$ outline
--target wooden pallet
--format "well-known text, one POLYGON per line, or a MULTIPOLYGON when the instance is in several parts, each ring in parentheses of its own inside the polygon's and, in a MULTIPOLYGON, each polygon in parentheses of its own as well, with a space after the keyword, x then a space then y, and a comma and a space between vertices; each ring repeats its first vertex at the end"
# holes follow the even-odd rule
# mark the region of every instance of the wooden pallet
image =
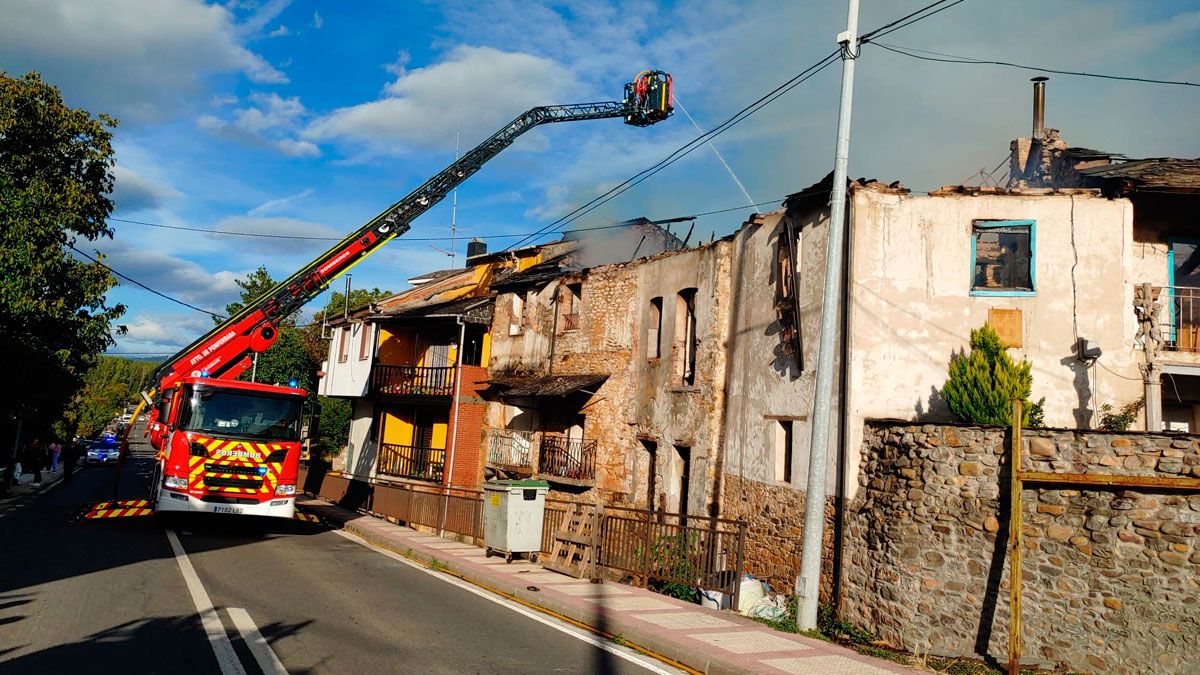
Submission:
POLYGON ((543 568, 578 578, 595 578, 595 566, 598 530, 599 508, 592 510, 577 506, 565 520, 563 526, 554 533, 554 543, 547 559, 542 562, 543 568))

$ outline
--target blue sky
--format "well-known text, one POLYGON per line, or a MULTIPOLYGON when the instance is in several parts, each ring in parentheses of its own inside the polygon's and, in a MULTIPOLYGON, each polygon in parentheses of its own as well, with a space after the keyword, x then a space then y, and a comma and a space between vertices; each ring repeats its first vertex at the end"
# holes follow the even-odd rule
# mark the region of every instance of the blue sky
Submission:
MULTIPOLYGON (((0 68, 14 75, 35 69, 60 88, 69 103, 118 116, 116 217, 180 227, 340 238, 454 159, 456 129, 466 149, 533 105, 619 99, 622 84, 644 66, 672 71, 678 97, 700 126, 709 128, 824 55, 845 23, 843 2, 607 2, 384 2, 136 0, 8 0, 0 30, 0 68)), ((859 61, 850 174, 898 181, 920 190, 960 182, 1005 158, 1009 139, 1029 133, 1029 72, 918 61, 869 47, 859 61)), ((1193 2, 1138 3, 1111 0, 1005 1, 969 0, 884 40, 909 47, 1078 70, 1200 81, 1200 4, 1193 2)), ((464 185, 459 191, 459 263, 468 237, 531 232, 664 156, 697 134, 687 118, 679 114, 655 128, 635 129, 612 120, 551 126, 531 132, 464 185)), ((330 242, 220 236, 115 222, 116 239, 95 244, 113 267, 167 294, 216 312, 237 295, 233 280, 263 264, 279 279, 325 249, 330 242)), ((1049 85, 1047 119, 1070 143, 1142 156, 1200 156, 1200 89, 1142 85, 1054 76, 1049 85)), ((716 144, 755 202, 774 200, 819 180, 831 164, 839 73, 833 66, 717 139, 716 144)), ((742 206, 747 200, 712 152, 705 147, 574 224, 585 227, 641 216, 664 218, 742 206)), ((115 352, 172 352, 212 325, 209 318, 125 284, 110 295, 130 307, 115 352)), ((449 236, 449 199, 418 220, 410 233, 354 269, 354 285, 401 290, 407 278, 449 265, 449 259, 418 238, 449 236)), ((864 0, 860 24, 864 31, 922 6, 922 2, 864 0)), ((736 230, 749 209, 699 218, 700 239, 736 230)), ((515 240, 491 239, 493 250, 515 240)))

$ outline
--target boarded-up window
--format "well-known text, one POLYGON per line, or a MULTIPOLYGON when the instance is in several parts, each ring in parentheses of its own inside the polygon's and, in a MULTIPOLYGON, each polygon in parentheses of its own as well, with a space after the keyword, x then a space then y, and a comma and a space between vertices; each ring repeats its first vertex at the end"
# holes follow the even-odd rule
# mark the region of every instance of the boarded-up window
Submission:
POLYGON ((1012 309, 989 308, 988 324, 999 336, 1001 344, 1006 348, 1021 348, 1023 344, 1023 326, 1021 310, 1012 309))
POLYGON ((647 319, 647 358, 654 359, 661 357, 661 338, 663 297, 655 297, 650 300, 650 306, 647 319))
POLYGON ((973 268, 972 291, 978 293, 1030 294, 1034 291, 1035 267, 1033 221, 1007 221, 975 220, 973 224, 973 268))

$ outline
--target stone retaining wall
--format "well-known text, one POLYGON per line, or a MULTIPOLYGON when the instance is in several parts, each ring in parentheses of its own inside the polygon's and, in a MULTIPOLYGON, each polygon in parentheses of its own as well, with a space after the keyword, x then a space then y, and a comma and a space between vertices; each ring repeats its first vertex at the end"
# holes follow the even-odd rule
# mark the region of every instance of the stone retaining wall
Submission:
MULTIPOLYGON (((842 617, 907 650, 949 655, 990 656, 1005 662, 1008 642, 1008 585, 1007 524, 1009 488, 1005 429, 870 421, 865 427, 859 492, 847 513, 842 617)), ((1064 489, 1052 486, 1024 491, 1023 635, 1027 659, 1047 665, 1061 664, 1080 672, 1155 673, 1200 673, 1200 494, 1148 489, 1064 489)), ((1200 477, 1200 436, 1060 430, 1025 430, 1025 469, 1057 472, 1200 477)))

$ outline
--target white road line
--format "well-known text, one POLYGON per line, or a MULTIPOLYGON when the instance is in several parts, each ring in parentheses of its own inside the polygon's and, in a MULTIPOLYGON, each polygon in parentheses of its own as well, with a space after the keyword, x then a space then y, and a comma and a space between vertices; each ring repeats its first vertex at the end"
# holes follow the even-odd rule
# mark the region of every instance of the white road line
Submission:
POLYGON ((253 620, 244 608, 231 608, 227 610, 235 627, 242 637, 265 675, 287 675, 286 669, 261 634, 253 620))
POLYGON ((203 627, 214 653, 222 675, 247 675, 235 652, 221 621, 176 534, 173 530, 166 530, 166 534, 194 604, 202 622, 203 627))
POLYGON ((484 590, 456 577, 430 569, 394 552, 375 545, 353 534, 340 530, 333 530, 334 533, 437 578, 443 581, 479 596, 610 653, 659 675, 674 675, 681 671, 663 668, 656 660, 633 651, 610 643, 569 625, 558 621, 504 598, 484 590))

